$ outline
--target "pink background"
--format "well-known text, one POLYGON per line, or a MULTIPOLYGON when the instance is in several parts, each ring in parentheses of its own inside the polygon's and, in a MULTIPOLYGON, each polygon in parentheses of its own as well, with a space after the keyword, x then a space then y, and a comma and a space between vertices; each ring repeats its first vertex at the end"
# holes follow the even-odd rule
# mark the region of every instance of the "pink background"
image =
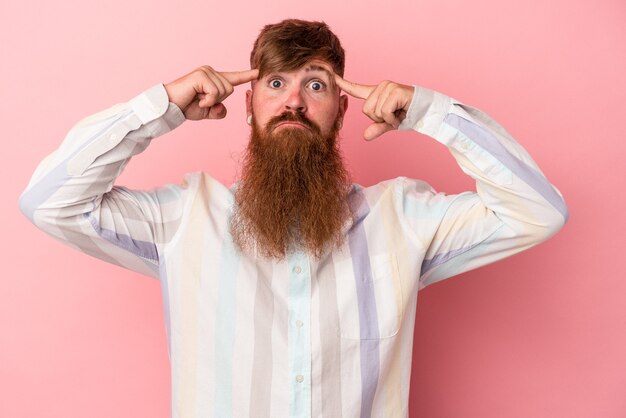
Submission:
MULTIPOLYGON (((220 70, 246 70, 252 42, 263 25, 289 17, 325 20, 339 35, 347 52, 346 79, 373 84, 385 79, 429 87, 482 109, 502 124, 528 150, 550 180, 563 192, 571 214, 567 226, 551 240, 522 254, 428 287, 419 296, 410 401, 411 417, 507 418, 623 418, 626 414, 626 270, 624 266, 626 186, 624 120, 626 97, 626 4, 623 0, 526 2, 515 0, 485 0, 477 2, 435 0, 359 3, 347 6, 337 0, 308 2, 175 2, 112 0, 100 3, 75 0, 58 3, 1 2, 0 9, 3 157, 0 168, 5 190, 1 203, 3 277, 0 283, 0 417, 168 417, 170 380, 159 282, 85 256, 55 241, 33 227, 18 210, 18 198, 39 161, 57 147, 69 129, 81 118, 129 99, 157 82, 167 83, 204 64, 220 70)), ((245 122, 244 87, 227 99, 228 117, 221 121, 189 122, 158 140, 130 163, 117 183, 141 189, 180 180, 187 171, 204 170, 230 186, 249 133, 245 122)), ((343 149, 357 181, 364 186, 401 175, 424 179, 438 190, 455 193, 474 188, 474 181, 463 173, 445 147, 428 137, 408 132, 391 132, 369 144, 360 137, 368 122, 357 99, 351 99, 343 135, 343 149)))

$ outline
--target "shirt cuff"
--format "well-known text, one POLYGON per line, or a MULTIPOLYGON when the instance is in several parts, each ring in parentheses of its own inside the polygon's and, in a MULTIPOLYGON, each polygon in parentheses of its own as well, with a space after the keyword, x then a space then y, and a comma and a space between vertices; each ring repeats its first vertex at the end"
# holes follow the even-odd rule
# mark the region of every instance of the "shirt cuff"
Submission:
POLYGON ((436 138, 441 125, 444 119, 449 112, 454 100, 450 97, 433 90, 418 86, 414 86, 415 89, 412 100, 405 118, 398 127, 398 130, 414 130, 429 136, 436 138))
POLYGON ((129 101, 131 107, 134 112, 139 118, 144 125, 162 116, 167 111, 169 104, 169 98, 163 84, 159 83, 146 90, 129 101))

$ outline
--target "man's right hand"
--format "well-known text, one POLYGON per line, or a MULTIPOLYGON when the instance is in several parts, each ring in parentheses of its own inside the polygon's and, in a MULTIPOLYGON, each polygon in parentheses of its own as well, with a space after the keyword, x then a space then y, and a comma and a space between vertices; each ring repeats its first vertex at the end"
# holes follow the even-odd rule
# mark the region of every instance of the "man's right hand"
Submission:
POLYGON ((208 66, 201 66, 190 73, 164 85, 170 101, 178 106, 188 120, 219 119, 226 117, 226 108, 221 102, 233 92, 234 86, 248 82, 256 79, 258 75, 258 69, 235 72, 219 72, 208 66))

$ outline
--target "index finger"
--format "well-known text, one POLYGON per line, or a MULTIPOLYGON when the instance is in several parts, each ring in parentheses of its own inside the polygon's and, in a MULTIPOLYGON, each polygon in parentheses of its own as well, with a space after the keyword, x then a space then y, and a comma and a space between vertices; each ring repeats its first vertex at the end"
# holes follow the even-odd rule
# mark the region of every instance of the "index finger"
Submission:
POLYGON ((345 80, 341 77, 335 73, 335 81, 338 86, 344 91, 354 97, 363 99, 367 99, 367 98, 375 88, 376 86, 363 85, 351 82, 345 80))
POLYGON ((254 80, 258 77, 258 69, 253 69, 249 70, 234 72, 219 72, 230 84, 234 86, 238 85, 254 80))

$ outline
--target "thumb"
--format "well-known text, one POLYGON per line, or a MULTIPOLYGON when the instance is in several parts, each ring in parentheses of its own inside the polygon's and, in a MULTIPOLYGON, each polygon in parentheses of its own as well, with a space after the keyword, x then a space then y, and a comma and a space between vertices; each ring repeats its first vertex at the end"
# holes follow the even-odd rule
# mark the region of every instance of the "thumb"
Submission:
POLYGON ((208 111, 207 115, 204 119, 221 119, 225 117, 227 113, 227 110, 225 106, 221 103, 217 103, 209 108, 208 111))
POLYGON ((378 123, 373 123, 365 130, 364 135, 364 140, 370 141, 380 136, 386 132, 394 129, 394 127, 384 122, 380 122, 378 123))

